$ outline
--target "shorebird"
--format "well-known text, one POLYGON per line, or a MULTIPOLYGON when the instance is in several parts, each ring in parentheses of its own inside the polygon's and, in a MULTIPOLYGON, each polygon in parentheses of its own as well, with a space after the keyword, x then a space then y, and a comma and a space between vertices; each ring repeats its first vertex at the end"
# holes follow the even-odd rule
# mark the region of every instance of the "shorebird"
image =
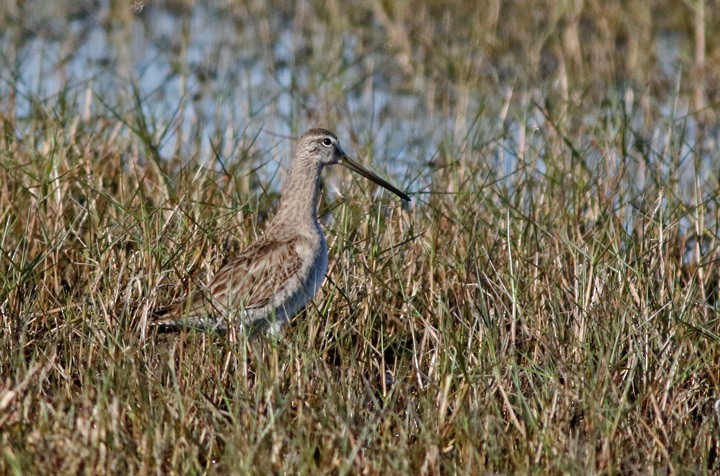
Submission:
POLYGON ((154 314, 154 323, 165 329, 176 329, 187 327, 224 332, 233 327, 252 336, 262 332, 277 338, 285 325, 308 303, 321 287, 328 267, 328 252, 326 240, 319 223, 317 214, 320 174, 325 165, 341 164, 380 185, 406 201, 411 201, 407 195, 348 157, 341 147, 335 134, 325 129, 315 128, 307 131, 299 140, 289 173, 284 181, 279 209, 262 236, 219 270, 204 290, 194 293, 178 303, 154 314))

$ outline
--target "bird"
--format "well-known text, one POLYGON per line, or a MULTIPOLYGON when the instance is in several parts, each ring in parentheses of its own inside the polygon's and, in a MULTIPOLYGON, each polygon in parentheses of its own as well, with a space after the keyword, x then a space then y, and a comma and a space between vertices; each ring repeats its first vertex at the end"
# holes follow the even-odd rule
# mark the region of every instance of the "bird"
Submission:
POLYGON ((309 302, 322 286, 328 267, 328 247, 317 214, 321 171, 327 166, 340 164, 385 188, 407 202, 411 200, 409 196, 350 158, 343 150, 336 135, 325 128, 311 128, 300 137, 289 171, 282 185, 279 207, 262 236, 219 269, 204 290, 196 291, 180 301, 157 311, 152 317, 153 324, 166 331, 192 328, 223 333, 233 328, 254 336, 263 333, 271 337, 278 338, 286 324, 309 302))

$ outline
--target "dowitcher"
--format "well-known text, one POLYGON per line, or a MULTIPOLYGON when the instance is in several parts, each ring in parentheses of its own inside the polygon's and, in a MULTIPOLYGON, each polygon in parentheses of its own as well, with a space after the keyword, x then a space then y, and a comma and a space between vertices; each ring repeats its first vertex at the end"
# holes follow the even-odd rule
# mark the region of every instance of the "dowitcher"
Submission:
POLYGON ((156 314, 154 322, 164 328, 194 327, 208 330, 227 331, 231 326, 253 335, 262 331, 276 337, 286 323, 308 303, 321 287, 328 267, 328 248, 317 217, 320 174, 325 165, 341 164, 380 185, 406 201, 411 201, 407 195, 348 157, 341 147, 335 134, 325 129, 317 128, 309 130, 300 138, 290 170, 283 184, 280 207, 261 237, 220 269, 205 289, 156 314))

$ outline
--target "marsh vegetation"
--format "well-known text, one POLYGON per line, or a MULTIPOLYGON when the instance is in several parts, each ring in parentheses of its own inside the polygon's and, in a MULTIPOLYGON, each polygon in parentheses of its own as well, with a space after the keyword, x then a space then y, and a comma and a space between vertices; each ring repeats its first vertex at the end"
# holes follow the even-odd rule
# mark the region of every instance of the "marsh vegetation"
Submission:
POLYGON ((720 393, 720 323, 718 312, 720 13, 715 2, 646 0, 383 2, 212 2, 178 0, 46 2, 10 0, 0 10, 0 473, 464 473, 708 473, 720 470, 720 418, 712 408, 720 393), (409 207, 341 170, 326 170, 320 210, 330 249, 329 275, 321 292, 277 342, 195 332, 159 335, 147 325, 151 311, 203 283, 230 257, 259 236, 278 204, 280 185, 297 137, 312 125, 333 128, 349 153, 413 196, 409 207))

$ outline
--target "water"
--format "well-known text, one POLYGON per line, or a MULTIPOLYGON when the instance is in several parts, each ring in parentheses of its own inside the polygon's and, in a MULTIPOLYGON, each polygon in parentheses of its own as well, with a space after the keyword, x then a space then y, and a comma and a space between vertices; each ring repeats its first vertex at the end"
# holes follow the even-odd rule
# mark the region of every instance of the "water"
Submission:
MULTIPOLYGON (((370 21, 365 32, 334 27, 312 3, 302 1, 290 8, 267 3, 151 1, 45 2, 25 2, 24 11, 9 3, 5 8, 2 66, 0 93, 4 97, 15 96, 14 111, 19 118, 32 116, 38 96, 42 105, 53 105, 62 94, 73 98, 85 119, 116 114, 124 117, 137 109, 132 90, 136 87, 142 109, 159 143, 160 157, 198 158, 209 167, 214 163, 213 143, 225 162, 239 159, 237 152, 253 140, 254 157, 272 158, 259 172, 261 179, 278 181, 278 168, 291 156, 294 138, 311 126, 322 125, 337 131, 347 150, 363 160, 372 157, 372 167, 413 192, 433 191, 432 171, 466 160, 484 160, 489 170, 488 183, 500 183, 512 193, 518 173, 546 174, 548 124, 529 99, 557 95, 551 83, 518 88, 517 82, 490 84, 487 89, 454 88, 435 90, 444 83, 417 75, 407 84, 400 57, 384 46, 385 34, 379 25, 370 21), (510 114, 502 113, 509 100, 510 114)), ((700 149, 694 142, 695 133, 684 133, 676 144, 679 117, 686 132, 698 127, 685 98, 669 97, 660 108, 665 121, 647 125, 631 85, 615 94, 624 103, 633 131, 653 131, 645 137, 651 149, 650 161, 659 161, 652 173, 676 174, 679 180, 689 182, 712 173, 716 151, 711 141, 700 149), (681 161, 676 170, 670 170, 663 144, 675 146, 681 161), (700 160, 685 160, 699 152, 700 160)), ((673 31, 656 37, 660 74, 674 79, 681 69, 679 54, 684 39, 673 31)), ((608 151, 594 150, 588 139, 573 137, 583 147, 587 166, 594 169, 607 160, 608 151)), ((582 121, 589 132, 603 120, 599 108, 591 107, 582 121)), ((648 178, 639 173, 633 186, 643 189, 648 178)), ((628 138, 631 148, 643 133, 628 138)))

